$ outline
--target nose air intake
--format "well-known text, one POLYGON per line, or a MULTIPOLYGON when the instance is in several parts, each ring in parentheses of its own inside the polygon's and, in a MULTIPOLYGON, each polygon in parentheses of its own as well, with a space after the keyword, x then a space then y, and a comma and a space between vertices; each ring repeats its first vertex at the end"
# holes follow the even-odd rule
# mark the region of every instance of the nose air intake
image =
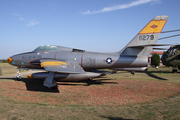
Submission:
POLYGON ((7 60, 8 63, 10 64, 13 60, 10 56, 7 60))

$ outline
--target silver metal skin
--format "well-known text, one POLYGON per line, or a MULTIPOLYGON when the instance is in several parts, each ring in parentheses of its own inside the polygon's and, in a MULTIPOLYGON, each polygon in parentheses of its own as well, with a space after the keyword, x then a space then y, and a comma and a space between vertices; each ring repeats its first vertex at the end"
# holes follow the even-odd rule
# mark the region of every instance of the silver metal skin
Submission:
POLYGON ((91 70, 106 69, 110 69, 118 71, 120 70, 129 71, 142 71, 146 70, 148 63, 148 56, 155 45, 157 41, 161 31, 169 16, 157 16, 154 18, 124 47, 121 51, 112 53, 106 53, 90 52, 83 50, 76 49, 58 46, 51 45, 41 46, 31 52, 14 55, 8 58, 8 62, 12 65, 17 66, 21 68, 45 69, 48 73, 36 73, 32 74, 33 79, 41 78, 45 79, 44 85, 50 88, 56 85, 54 79, 75 81, 80 80, 93 78, 98 77, 109 74, 111 73, 107 73, 95 71, 91 70))

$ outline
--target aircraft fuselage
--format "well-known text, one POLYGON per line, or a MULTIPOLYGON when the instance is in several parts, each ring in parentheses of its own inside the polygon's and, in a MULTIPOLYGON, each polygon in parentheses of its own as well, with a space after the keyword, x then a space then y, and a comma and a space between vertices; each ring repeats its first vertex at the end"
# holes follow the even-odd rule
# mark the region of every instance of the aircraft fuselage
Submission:
POLYGON ((24 68, 32 68, 43 69, 40 64, 39 58, 40 59, 56 60, 65 61, 70 61, 78 63, 84 70, 104 69, 119 68, 126 68, 147 67, 147 61, 148 63, 147 57, 143 56, 132 56, 120 55, 116 53, 106 53, 86 52, 79 52, 61 51, 40 51, 36 52, 31 52, 19 54, 15 55, 11 57, 14 60, 10 63, 13 65, 24 68))

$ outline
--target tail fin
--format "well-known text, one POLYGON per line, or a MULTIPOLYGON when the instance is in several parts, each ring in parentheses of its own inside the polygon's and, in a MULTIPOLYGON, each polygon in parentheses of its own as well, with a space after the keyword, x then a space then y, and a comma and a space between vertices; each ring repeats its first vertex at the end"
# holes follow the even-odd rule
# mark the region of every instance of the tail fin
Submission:
POLYGON ((157 42, 159 36, 168 18, 168 16, 156 16, 133 38, 120 52, 122 55, 131 55, 135 56, 134 55, 138 56, 141 55, 148 56, 150 53, 153 47, 157 42))

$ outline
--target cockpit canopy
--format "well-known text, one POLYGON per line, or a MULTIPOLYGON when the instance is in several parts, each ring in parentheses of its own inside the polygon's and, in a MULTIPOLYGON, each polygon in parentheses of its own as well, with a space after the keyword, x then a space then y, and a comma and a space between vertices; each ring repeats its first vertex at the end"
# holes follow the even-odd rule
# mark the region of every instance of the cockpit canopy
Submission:
POLYGON ((174 45, 176 46, 172 46, 166 51, 168 52, 165 52, 171 56, 175 55, 176 52, 180 47, 179 45, 174 45))
POLYGON ((75 49, 70 48, 66 47, 57 46, 53 45, 43 45, 45 46, 40 46, 36 48, 33 52, 42 51, 49 51, 56 50, 61 51, 65 51, 78 52, 85 52, 85 50, 75 49))
POLYGON ((38 47, 33 51, 37 51, 50 50, 57 50, 57 46, 45 45, 44 46, 40 46, 38 47))
POLYGON ((177 48, 170 48, 169 50, 168 48, 167 54, 170 54, 171 56, 175 55, 176 49, 177 48))

